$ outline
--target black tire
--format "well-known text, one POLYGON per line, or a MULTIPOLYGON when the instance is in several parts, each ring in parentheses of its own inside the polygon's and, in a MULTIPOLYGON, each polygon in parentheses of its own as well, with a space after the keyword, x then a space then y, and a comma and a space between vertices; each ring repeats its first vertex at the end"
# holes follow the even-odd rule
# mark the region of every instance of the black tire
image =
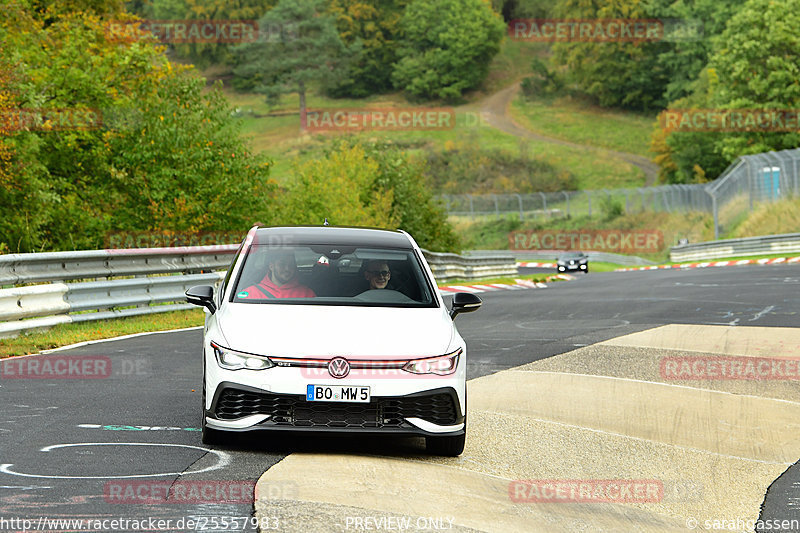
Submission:
POLYGON ((202 395, 201 440, 203 444, 210 445, 216 445, 221 444, 224 440, 224 433, 206 426, 206 411, 205 407, 206 399, 206 391, 205 360, 204 356, 204 367, 203 376, 202 395))
POLYGON ((429 454, 434 455, 454 457, 458 456, 463 452, 465 445, 466 433, 456 436, 432 437, 425 437, 426 443, 426 450, 429 454))
POLYGON ((467 425, 465 416, 464 423, 464 431, 461 435, 436 437, 425 436, 426 450, 429 454, 434 455, 454 457, 461 455, 465 447, 466 433, 467 425))

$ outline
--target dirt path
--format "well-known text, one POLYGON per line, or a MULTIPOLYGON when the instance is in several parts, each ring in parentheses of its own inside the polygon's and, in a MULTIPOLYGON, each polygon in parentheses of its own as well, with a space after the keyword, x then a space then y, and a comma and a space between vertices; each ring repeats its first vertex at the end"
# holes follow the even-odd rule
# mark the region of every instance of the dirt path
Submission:
POLYGON ((655 184, 658 173, 658 166, 647 158, 642 156, 588 145, 583 145, 533 132, 521 126, 512 119, 508 111, 509 107, 520 87, 520 83, 518 82, 486 98, 481 105, 482 116, 492 126, 502 131, 518 137, 544 142, 552 143, 575 148, 600 152, 625 161, 639 168, 645 173, 646 179, 645 185, 650 186, 655 184))

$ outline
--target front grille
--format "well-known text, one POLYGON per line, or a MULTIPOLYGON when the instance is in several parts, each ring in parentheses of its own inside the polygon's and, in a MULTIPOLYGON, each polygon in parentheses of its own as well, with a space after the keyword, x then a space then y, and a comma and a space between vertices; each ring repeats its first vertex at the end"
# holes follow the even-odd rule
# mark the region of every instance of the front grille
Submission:
POLYGON ((255 392, 232 388, 226 388, 220 393, 214 409, 214 416, 219 419, 230 420, 256 414, 270 415, 270 425, 313 428, 314 427, 343 428, 396 428, 405 427, 404 418, 419 418, 438 425, 451 425, 456 423, 457 415, 454 399, 450 394, 442 393, 401 397, 390 397, 378 398, 368 403, 349 403, 307 402, 304 396, 282 395, 260 392, 255 392))

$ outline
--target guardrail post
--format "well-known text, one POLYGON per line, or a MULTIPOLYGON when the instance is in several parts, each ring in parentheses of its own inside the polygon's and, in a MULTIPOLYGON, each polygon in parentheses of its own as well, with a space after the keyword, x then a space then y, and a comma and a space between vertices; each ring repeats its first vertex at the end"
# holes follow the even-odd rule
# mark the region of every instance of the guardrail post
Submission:
POLYGON ((627 214, 630 210, 629 203, 629 190, 627 189, 625 189, 625 211, 627 214))
POLYGON ((474 207, 473 202, 473 198, 471 194, 467 195, 469 199, 470 213, 471 218, 475 219, 474 207))
POLYGON ((496 217, 500 218, 499 217, 500 215, 499 212, 499 206, 498 199, 496 194, 492 194, 493 200, 494 200, 496 217))
POLYGON ((524 221, 523 206, 522 198, 520 194, 514 194, 514 196, 516 196, 518 200, 519 210, 520 221, 524 221))
POLYGON ((546 218, 547 216, 547 202, 544 193, 540 192, 539 194, 541 195, 543 203, 543 212, 546 218))
POLYGON ((708 193, 711 195, 712 205, 713 218, 714 222, 714 236, 715 240, 719 240, 719 228, 718 211, 717 200, 715 195, 708 193))
POLYGON ((569 200, 569 196, 567 192, 563 191, 562 190, 562 194, 564 194, 566 202, 566 213, 568 217, 570 214, 569 200))
POLYGON ((591 217, 592 215, 591 195, 590 191, 588 190, 585 191, 588 199, 588 216, 591 217))

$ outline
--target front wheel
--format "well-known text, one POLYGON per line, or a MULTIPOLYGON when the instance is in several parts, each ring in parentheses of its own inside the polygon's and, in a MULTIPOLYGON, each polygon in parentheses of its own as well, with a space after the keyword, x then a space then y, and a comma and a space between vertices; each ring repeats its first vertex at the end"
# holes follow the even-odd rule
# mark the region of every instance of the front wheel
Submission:
POLYGON ((203 444, 212 445, 218 445, 223 443, 223 435, 220 431, 207 427, 205 419, 205 414, 203 417, 201 424, 201 439, 203 444))
POLYGON ((436 455, 454 457, 459 456, 463 451, 465 447, 466 433, 466 420, 465 418, 464 430, 463 434, 455 436, 443 436, 439 437, 435 436, 426 436, 425 439, 427 452, 432 455, 436 455))
POLYGON ((206 402, 206 387, 205 364, 204 360, 203 384, 202 387, 201 431, 201 440, 203 444, 210 445, 215 445, 223 443, 223 435, 220 431, 207 427, 206 422, 206 410, 205 406, 206 402))

